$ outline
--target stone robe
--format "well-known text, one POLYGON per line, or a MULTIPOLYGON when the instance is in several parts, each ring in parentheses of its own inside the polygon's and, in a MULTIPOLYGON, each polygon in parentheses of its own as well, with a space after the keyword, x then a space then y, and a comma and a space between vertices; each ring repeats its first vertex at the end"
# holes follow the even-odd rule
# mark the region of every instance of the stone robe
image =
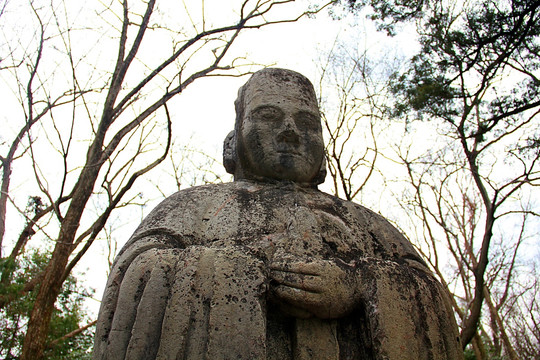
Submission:
POLYGON ((264 184, 246 181, 238 181, 231 183, 196 187, 181 191, 166 199, 151 212, 117 256, 108 281, 99 315, 93 359, 377 359, 462 359, 462 353, 451 307, 445 293, 409 242, 385 219, 362 206, 339 199, 311 188, 303 188, 292 183, 264 184), (296 319, 283 312, 272 297, 269 264, 277 259, 328 260, 354 267, 362 300, 347 316, 335 320, 296 319))

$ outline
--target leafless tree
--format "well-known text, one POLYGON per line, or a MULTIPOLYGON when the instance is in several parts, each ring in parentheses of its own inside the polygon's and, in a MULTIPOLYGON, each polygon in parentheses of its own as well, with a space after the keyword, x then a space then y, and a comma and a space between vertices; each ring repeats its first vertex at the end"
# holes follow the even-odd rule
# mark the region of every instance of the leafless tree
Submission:
POLYGON ((232 180, 232 176, 226 173, 221 160, 216 158, 197 147, 194 137, 192 137, 182 144, 173 144, 172 149, 166 161, 166 168, 165 175, 167 179, 160 179, 159 182, 152 182, 161 196, 167 196, 171 189, 179 190, 199 185, 219 183, 232 180))
POLYGON ((397 62, 396 58, 376 61, 369 57, 366 51, 359 53, 353 49, 348 49, 341 43, 336 40, 333 49, 318 62, 319 72, 318 92, 321 105, 323 126, 327 140, 325 149, 328 169, 334 195, 343 197, 348 200, 353 200, 365 191, 368 183, 378 173, 377 162, 381 153, 378 140, 388 123, 388 117, 384 103, 388 95, 388 81, 382 74, 390 72, 397 62))
MULTIPOLYGON (((538 75, 533 71, 538 65, 537 47, 532 45, 537 37, 538 4, 527 2, 511 8, 516 17, 507 17, 491 1, 485 7, 475 1, 464 5, 476 7, 471 11, 456 11, 451 17, 442 2, 435 2, 432 17, 441 21, 425 25, 443 29, 432 34, 424 28, 423 52, 413 58, 410 65, 388 79, 375 79, 383 83, 387 81, 393 92, 375 91, 374 79, 364 78, 361 66, 355 75, 375 93, 381 94, 381 118, 392 117, 395 123, 377 139, 378 155, 376 169, 388 185, 384 190, 392 196, 384 199, 392 213, 390 217, 423 254, 440 280, 450 293, 462 333, 464 346, 471 343, 477 359, 499 357, 535 359, 536 354, 530 350, 539 347, 537 332, 538 309, 532 300, 537 294, 537 274, 538 258, 527 256, 537 251, 535 244, 539 215, 537 188, 540 182, 538 127, 539 119, 538 75), (466 23, 475 26, 488 18, 481 18, 483 13, 498 14, 497 21, 508 21, 516 32, 502 32, 498 36, 455 28, 466 23), (470 36, 473 40, 458 42, 458 35, 470 36), (457 36, 454 42, 449 41, 449 36, 457 36)), ((339 177, 354 169, 348 156, 342 156, 359 145, 349 129, 337 126, 343 131, 337 136, 329 135, 332 144, 334 136, 347 142, 333 156, 331 147, 328 155, 331 161, 341 164, 329 168, 335 184, 347 184, 339 177)), ((341 78, 347 109, 352 109, 357 98, 361 98, 367 92, 347 87, 347 78, 341 78)), ((366 192, 381 189, 381 182, 370 179, 365 185, 361 179, 354 182, 366 192)), ((343 68, 344 64, 341 57, 328 66, 343 68)), ((344 44, 353 50, 357 44, 344 44)))
MULTIPOLYGON (((427 157, 427 155, 412 159, 409 152, 399 152, 400 159, 407 169, 407 191, 402 194, 399 203, 411 220, 411 225, 406 231, 410 238, 420 241, 419 248, 443 284, 452 292, 454 309, 463 323, 474 299, 475 285, 474 269, 478 267, 479 253, 484 229, 482 225, 486 216, 483 210, 481 198, 475 191, 475 185, 468 175, 465 163, 456 161, 460 148, 451 143, 427 157)), ((517 320, 512 317, 526 311, 526 307, 517 307, 517 303, 530 296, 529 282, 531 265, 521 259, 520 253, 531 246, 532 229, 529 225, 534 214, 529 207, 523 207, 519 200, 507 206, 518 206, 518 210, 513 210, 494 219, 502 223, 490 246, 491 251, 489 267, 487 266, 483 291, 486 304, 484 308, 488 321, 480 323, 478 332, 471 341, 477 358, 487 359, 491 356, 501 356, 504 352, 511 360, 520 358, 514 347, 517 339, 509 335, 509 330, 517 320), (486 332, 485 327, 491 330, 486 332)), ((523 194, 515 198, 523 200, 527 195, 523 194)))

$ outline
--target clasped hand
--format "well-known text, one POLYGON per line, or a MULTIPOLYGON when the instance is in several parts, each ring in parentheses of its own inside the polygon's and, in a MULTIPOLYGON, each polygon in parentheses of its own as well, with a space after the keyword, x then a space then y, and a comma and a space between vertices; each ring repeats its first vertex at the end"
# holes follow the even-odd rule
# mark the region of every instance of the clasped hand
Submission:
POLYGON ((323 319, 333 319, 345 316, 355 308, 359 300, 354 266, 338 260, 339 264, 332 260, 286 261, 273 262, 270 268, 271 288, 274 299, 287 314, 300 318, 309 318, 314 316, 323 319))

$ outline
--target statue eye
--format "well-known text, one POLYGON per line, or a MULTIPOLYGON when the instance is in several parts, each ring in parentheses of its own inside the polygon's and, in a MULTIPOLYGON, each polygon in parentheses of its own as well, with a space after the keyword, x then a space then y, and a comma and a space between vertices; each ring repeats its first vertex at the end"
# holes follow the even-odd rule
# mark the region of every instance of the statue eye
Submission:
POLYGON ((278 120, 282 117, 282 113, 276 109, 271 107, 263 107, 265 108, 260 108, 255 111, 255 117, 263 121, 274 121, 278 120))
POLYGON ((319 131, 321 127, 320 120, 319 118, 310 113, 306 112, 301 112, 297 114, 296 113, 295 120, 296 124, 299 129, 304 129, 316 131, 319 131))

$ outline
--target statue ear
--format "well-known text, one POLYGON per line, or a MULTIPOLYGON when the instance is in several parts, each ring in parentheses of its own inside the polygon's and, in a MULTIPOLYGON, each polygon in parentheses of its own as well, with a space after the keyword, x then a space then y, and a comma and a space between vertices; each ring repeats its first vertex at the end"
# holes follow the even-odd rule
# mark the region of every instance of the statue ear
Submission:
POLYGON ((237 164, 236 143, 236 139, 235 132, 233 129, 226 137, 224 141, 223 148, 223 164, 227 172, 234 175, 236 168, 237 164))

